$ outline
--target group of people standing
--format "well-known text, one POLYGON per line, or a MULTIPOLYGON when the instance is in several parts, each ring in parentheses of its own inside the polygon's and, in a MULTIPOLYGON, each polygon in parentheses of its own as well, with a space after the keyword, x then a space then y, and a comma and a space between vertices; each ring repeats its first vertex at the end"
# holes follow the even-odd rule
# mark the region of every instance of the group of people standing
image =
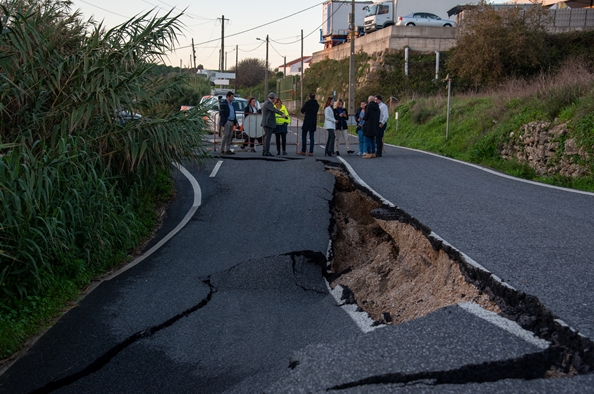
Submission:
MULTIPOLYGON (((355 115, 359 142, 359 150, 358 154, 364 158, 373 158, 382 156, 383 146, 383 137, 386 129, 388 118, 388 110, 387 106, 383 101, 381 95, 368 96, 368 103, 362 102, 355 115)), ((338 148, 339 143, 338 138, 342 134, 348 154, 355 152, 350 149, 348 134, 348 112, 343 108, 344 102, 339 98, 335 109, 334 106, 334 97, 328 97, 324 107, 324 127, 328 132, 328 138, 326 144, 325 155, 328 156, 340 155, 338 148)))
POLYGON ((344 106, 344 102, 340 98, 334 108, 334 98, 329 96, 324 106, 324 126, 328 131, 328 135, 325 152, 326 156, 340 155, 339 148, 340 141, 339 140, 342 136, 348 154, 355 153, 350 147, 348 129, 348 122, 349 116, 348 112, 344 106))
MULTIPOLYGON (((241 136, 244 140, 244 148, 249 144, 252 152, 255 152, 254 141, 263 142, 263 156, 273 156, 270 152, 270 142, 273 133, 276 137, 277 155, 286 155, 286 139, 290 117, 287 109, 280 99, 276 99, 276 94, 272 92, 263 104, 261 110, 257 108, 257 100, 251 96, 244 111, 244 123, 249 114, 262 113, 262 120, 261 125, 264 131, 263 137, 250 137, 245 132, 241 132, 241 136)), ((388 106, 384 103, 381 95, 370 95, 367 103, 362 101, 355 114, 359 144, 359 150, 358 154, 364 158, 374 158, 382 156, 383 148, 383 139, 388 119, 388 106)), ((342 137, 348 154, 355 153, 350 147, 348 129, 349 114, 345 108, 343 100, 339 99, 335 106, 334 97, 328 97, 324 105, 324 126, 328 133, 325 150, 325 156, 339 155, 339 138, 342 137)), ((302 127, 302 138, 301 151, 297 154, 312 156, 315 143, 314 136, 317 126, 317 119, 320 106, 316 99, 314 93, 310 93, 309 99, 299 111, 305 115, 302 127), (307 141, 309 134, 309 152, 307 141)), ((227 93, 225 102, 221 105, 220 122, 223 132, 223 139, 221 145, 222 154, 234 154, 230 149, 230 144, 233 137, 233 129, 237 124, 237 119, 232 103, 235 94, 231 91, 227 93)))
POLYGON ((280 155, 281 143, 283 154, 287 155, 286 148, 286 137, 288 126, 290 119, 286 107, 283 105, 281 100, 276 98, 276 94, 272 91, 262 106, 262 120, 261 125, 264 130, 264 137, 265 139, 263 151, 263 156, 273 156, 270 152, 270 142, 272 134, 275 133, 276 137, 277 155, 280 155))
POLYGON ((367 103, 362 101, 355 115, 357 126, 357 130, 359 141, 359 155, 365 158, 369 158, 382 157, 383 149, 383 139, 387 125, 389 114, 387 105, 384 103, 381 95, 369 95, 367 103))
POLYGON ((237 117, 233 105, 234 93, 230 91, 226 93, 226 99, 221 102, 219 115, 220 119, 219 124, 222 130, 222 135, 221 150, 222 154, 234 154, 230 147, 233 137, 244 139, 243 149, 249 145, 251 152, 255 152, 254 143, 257 140, 261 145, 264 141, 263 156, 273 156, 270 152, 270 143, 272 134, 276 134, 277 155, 283 154, 286 155, 286 137, 290 118, 287 110, 280 99, 276 99, 276 94, 273 92, 269 94, 267 100, 262 104, 262 109, 258 109, 256 98, 252 97, 248 98, 248 104, 244 110, 244 125, 248 115, 262 113, 262 120, 261 125, 264 131, 264 135, 259 137, 251 137, 238 127, 237 117))

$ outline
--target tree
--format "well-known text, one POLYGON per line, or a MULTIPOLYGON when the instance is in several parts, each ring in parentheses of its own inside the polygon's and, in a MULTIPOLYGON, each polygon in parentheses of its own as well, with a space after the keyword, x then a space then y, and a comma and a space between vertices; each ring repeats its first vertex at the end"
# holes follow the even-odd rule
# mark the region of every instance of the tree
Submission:
POLYGON ((504 77, 523 77, 531 75, 539 71, 547 59, 545 23, 548 17, 545 10, 539 3, 527 8, 517 7, 508 7, 497 10, 486 2, 482 0, 477 6, 466 10, 460 27, 461 33, 457 46, 454 50, 447 64, 448 69, 452 71, 453 76, 464 79, 476 87, 497 85, 504 77))
POLYGON ((237 68, 233 67, 231 71, 235 72, 238 86, 245 87, 253 87, 257 85, 263 81, 265 77, 265 71, 266 67, 265 62, 259 59, 255 58, 247 58, 238 63, 237 68))

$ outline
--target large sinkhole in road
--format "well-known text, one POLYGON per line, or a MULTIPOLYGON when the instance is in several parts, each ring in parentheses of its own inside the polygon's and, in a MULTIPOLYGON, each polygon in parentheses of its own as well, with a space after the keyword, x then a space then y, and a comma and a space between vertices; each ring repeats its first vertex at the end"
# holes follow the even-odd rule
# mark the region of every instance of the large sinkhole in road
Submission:
POLYGON ((326 277, 332 289, 340 286, 347 289, 354 302, 378 323, 397 324, 419 318, 446 306, 471 302, 478 304, 483 308, 515 322, 535 335, 550 342, 552 348, 558 351, 557 361, 550 367, 549 376, 569 376, 594 371, 594 342, 573 330, 555 316, 535 297, 513 289, 445 242, 419 221, 400 209, 389 204, 359 181, 355 180, 343 166, 334 162, 326 162, 326 170, 335 176, 335 186, 330 206, 332 217, 330 227, 331 248, 328 257, 331 273, 326 277))

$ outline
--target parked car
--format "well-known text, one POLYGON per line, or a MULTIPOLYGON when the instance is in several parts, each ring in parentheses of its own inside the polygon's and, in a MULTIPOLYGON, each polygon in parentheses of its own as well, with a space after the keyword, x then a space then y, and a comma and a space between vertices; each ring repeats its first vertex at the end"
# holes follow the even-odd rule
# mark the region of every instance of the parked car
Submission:
POLYGON ((116 111, 115 115, 115 119, 116 119, 118 123, 123 124, 133 120, 138 120, 142 118, 141 114, 130 112, 132 111, 124 110, 119 110, 121 111, 116 111))
POLYGON ((397 21, 396 26, 415 26, 444 27, 456 27, 457 25, 455 21, 444 19, 434 14, 425 12, 417 12, 404 16, 400 16, 397 21))
MULTIPOLYGON (((205 119, 207 122, 210 128, 214 131, 218 130, 219 118, 220 102, 227 99, 223 96, 204 96, 201 100, 201 104, 211 107, 208 111, 209 115, 208 119, 205 119)), ((234 98, 233 105, 237 116, 237 120, 240 125, 243 123, 244 110, 248 104, 246 99, 239 97, 235 96, 234 98)))

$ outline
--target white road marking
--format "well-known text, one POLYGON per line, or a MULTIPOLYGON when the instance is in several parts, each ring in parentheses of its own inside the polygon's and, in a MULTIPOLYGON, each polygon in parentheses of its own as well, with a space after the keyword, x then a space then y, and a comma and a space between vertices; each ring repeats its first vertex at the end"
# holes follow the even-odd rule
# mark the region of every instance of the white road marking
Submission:
POLYGON ((336 303, 342 310, 346 312, 360 329, 364 333, 370 332, 376 329, 381 327, 385 327, 385 325, 374 325, 375 321, 371 318, 367 312, 362 311, 358 311, 358 304, 344 304, 341 298, 343 290, 342 285, 337 285, 333 290, 327 281, 325 281, 327 286, 330 293, 333 297, 336 303))
POLYGON ((515 322, 500 316, 493 312, 485 310, 478 304, 471 302, 456 304, 464 310, 480 318, 485 320, 494 325, 541 349, 546 349, 550 346, 550 342, 537 337, 531 332, 522 328, 520 325, 515 322))
POLYGON ((210 175, 210 178, 212 178, 216 176, 223 162, 224 161, 218 161, 210 175))
POLYGON ((449 160, 472 167, 497 176, 516 181, 526 183, 537 186, 554 189, 562 191, 593 196, 594 196, 594 193, 590 192, 566 188, 558 186, 541 183, 516 177, 499 172, 474 164, 443 156, 430 152, 423 151, 411 148, 403 147, 390 144, 383 144, 390 146, 417 152, 422 153, 449 160))
POLYGON ((372 193, 386 205, 395 208, 396 206, 388 200, 383 197, 363 181, 358 175, 353 168, 349 165, 347 161, 340 156, 336 157, 342 162, 350 173, 354 180, 362 186, 368 189, 372 193))
MULTIPOLYGON (((181 230, 190 220, 198 208, 201 204, 201 197, 202 199, 201 189, 196 179, 179 163, 173 163, 190 182, 194 192, 194 200, 192 206, 180 223, 154 246, 142 255, 123 267, 107 276, 104 280, 110 280, 138 264, 155 252, 181 230)), ((99 285, 101 281, 96 284, 99 285)))
MULTIPOLYGON (((381 327, 385 327, 385 325, 374 325, 375 321, 370 317, 368 313, 358 309, 358 305, 344 304, 342 300, 343 287, 339 285, 332 289, 328 281, 324 279, 329 292, 333 297, 336 303, 355 323, 360 329, 364 333, 370 332, 381 327)), ((332 248, 332 240, 329 240, 326 255, 327 261, 329 261, 332 248)), ((330 270, 329 265, 324 269, 330 270)))

